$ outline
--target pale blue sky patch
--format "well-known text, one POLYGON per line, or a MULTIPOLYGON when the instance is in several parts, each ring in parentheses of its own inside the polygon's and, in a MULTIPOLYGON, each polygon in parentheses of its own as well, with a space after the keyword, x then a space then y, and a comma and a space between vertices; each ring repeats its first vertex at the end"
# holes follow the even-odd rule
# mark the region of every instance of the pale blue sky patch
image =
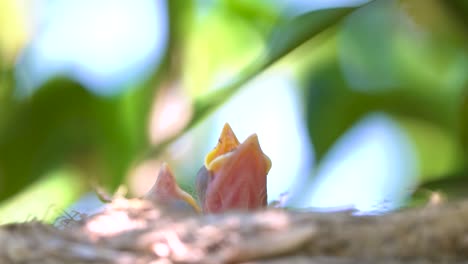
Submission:
POLYGON ((408 137, 394 121, 384 114, 371 114, 362 120, 338 141, 317 172, 317 178, 314 184, 304 193, 300 207, 332 208, 341 207, 353 207, 363 212, 385 211, 397 208, 410 195, 410 191, 416 182, 416 177, 418 172, 417 163, 417 157, 408 137))
POLYGON ((30 45, 19 61, 17 74, 21 89, 20 94, 31 92, 49 78, 58 74, 63 74, 79 81, 97 94, 115 94, 127 84, 143 78, 157 66, 164 55, 167 43, 168 32, 166 2, 162 0, 142 0, 138 1, 122 0, 64 0, 46 2, 40 11, 38 29, 30 45))

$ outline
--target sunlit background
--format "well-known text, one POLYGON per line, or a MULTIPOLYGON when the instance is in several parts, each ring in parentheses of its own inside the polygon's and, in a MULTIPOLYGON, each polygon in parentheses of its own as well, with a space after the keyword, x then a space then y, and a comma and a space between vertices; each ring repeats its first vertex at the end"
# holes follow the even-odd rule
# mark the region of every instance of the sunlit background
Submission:
POLYGON ((320 210, 354 208, 364 213, 384 212, 402 207, 427 204, 432 194, 440 194, 450 200, 463 196, 468 183, 465 151, 467 146, 468 116, 467 86, 468 80, 467 25, 468 7, 458 2, 405 0, 355 1, 257 1, 71 0, 50 1, 5 0, 0 2, 0 223, 36 218, 51 221, 66 209, 92 213, 100 204, 95 194, 96 185, 112 192, 120 185, 126 186, 130 197, 143 195, 154 182, 162 161, 168 162, 173 169, 181 186, 190 193, 194 193, 194 176, 203 163, 205 154, 214 147, 224 123, 229 123, 240 141, 257 132, 263 150, 272 160, 272 168, 268 176, 268 202, 281 199, 284 206, 320 210), (269 51, 282 44, 269 36, 274 32, 288 40, 289 31, 306 29, 312 25, 299 20, 289 28, 280 29, 282 25, 301 16, 322 16, 328 8, 345 6, 355 9, 333 23, 319 24, 320 30, 309 35, 298 48, 289 50, 278 62, 269 51), (247 69, 263 59, 275 62, 264 71, 254 70, 254 78, 240 82, 252 73, 247 69))

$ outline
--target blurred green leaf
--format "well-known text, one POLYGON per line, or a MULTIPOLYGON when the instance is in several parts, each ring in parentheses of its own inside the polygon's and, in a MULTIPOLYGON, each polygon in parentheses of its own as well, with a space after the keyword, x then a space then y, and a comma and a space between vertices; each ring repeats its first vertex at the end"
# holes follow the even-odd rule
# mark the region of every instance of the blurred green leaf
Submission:
POLYGON ((78 132, 76 140, 81 143, 73 143, 77 145, 87 141, 87 135, 86 124, 76 116, 78 112, 89 112, 89 107, 84 101, 90 96, 75 85, 65 89, 57 89, 68 84, 62 83, 50 89, 45 88, 40 90, 32 98, 16 104, 6 111, 7 116, 1 124, 0 137, 0 176, 1 181, 0 188, 0 200, 8 197, 14 194, 22 188, 36 180, 59 159, 65 159, 63 149, 73 142, 70 138, 58 137, 65 130, 78 132), (63 127, 62 131, 58 131, 58 127, 63 127))
POLYGON ((444 177, 449 175, 455 171, 461 169, 463 164, 462 157, 462 153, 457 136, 454 130, 444 129, 436 124, 415 118, 406 118, 402 116, 396 118, 399 124, 404 130, 409 137, 419 159, 419 169, 420 173, 419 182, 426 182, 434 180, 440 177, 444 177))
POLYGON ((204 94, 214 86, 236 74, 242 66, 244 66, 250 62, 262 51, 263 45, 263 40, 261 34, 253 29, 243 20, 228 10, 222 9, 215 9, 209 11, 202 19, 198 19, 193 22, 192 31, 186 36, 185 49, 183 54, 185 58, 179 58, 180 62, 176 67, 180 68, 183 64, 183 87, 192 97, 197 98, 204 94))
POLYGON ((468 29, 467 31, 468 25, 468 1, 464 0, 460 0, 444 1, 439 1, 444 5, 454 14, 455 14, 456 20, 457 20, 462 24, 462 28, 465 29, 465 34, 468 34, 468 29))
POLYGON ((345 16, 356 8, 335 8, 325 10, 313 11, 284 22, 280 22, 275 28, 268 43, 266 51, 250 64, 243 69, 231 82, 197 99, 194 104, 194 115, 188 124, 177 134, 151 149, 146 156, 156 156, 169 144, 180 136, 221 105, 239 90, 242 86, 293 50, 325 30, 333 26, 345 16))
POLYGON ((0 131, 2 128, 2 119, 4 119, 8 112, 8 110, 11 106, 12 102, 13 86, 13 76, 12 69, 10 68, 6 65, 2 65, 1 59, 2 61, 1 55, 0 57, 0 131))
POLYGON ((15 64, 15 59, 18 54, 27 41, 30 34, 26 19, 30 6, 21 4, 13 0, 4 0, 0 2, 0 57, 3 57, 0 61, 0 70, 3 64, 11 67, 15 64))
POLYGON ((269 43, 266 54, 266 58, 262 60, 264 67, 266 67, 272 64, 313 37, 325 30, 335 25, 344 17, 356 9, 355 7, 351 8, 335 8, 309 12, 294 18, 288 21, 285 21, 278 24, 273 31, 269 43))
POLYGON ((96 177, 98 181, 108 186, 114 187, 121 183, 124 176, 136 154, 147 145, 147 118, 151 97, 147 96, 148 91, 144 89, 131 89, 122 95, 111 98, 98 97, 92 94, 76 83, 63 79, 56 79, 47 83, 29 98, 17 103, 11 108, 0 126, 0 182, 0 199, 6 198, 14 194, 25 186, 35 181, 49 170, 66 163, 72 163, 76 164, 88 172, 91 177, 96 177))
MULTIPOLYGON (((415 146, 421 149, 421 153, 425 153, 436 145, 445 146, 450 155, 445 152, 440 154, 446 157, 437 156, 435 152, 423 159, 429 167, 422 171, 427 174, 440 173, 442 166, 445 172, 455 169, 459 159, 459 149, 454 137, 456 124, 456 98, 446 96, 442 97, 434 93, 423 93, 418 89, 400 88, 383 92, 371 93, 358 92, 352 89, 345 80, 335 59, 331 58, 328 64, 324 62, 309 75, 305 97, 307 112, 306 110, 309 132, 314 146, 316 162, 320 162, 334 143, 363 116, 374 111, 382 111, 398 117, 404 117, 426 123, 448 134, 448 138, 443 136, 431 137, 431 140, 417 140, 420 144, 415 146), (441 158, 440 162, 431 164, 430 160, 439 157, 441 158), (439 166, 430 167, 436 164, 446 164, 439 166), (448 139, 446 143, 441 139, 448 139), (439 141, 434 143, 435 138, 439 141)), ((430 135, 430 130, 422 129, 418 135, 426 137, 430 135)))
POLYGON ((34 220, 39 220, 51 223, 57 216, 62 214, 64 209, 79 197, 84 190, 84 185, 80 178, 84 176, 69 168, 63 168, 51 172, 44 176, 41 180, 25 189, 21 192, 0 204, 0 224, 4 224, 12 222, 18 222, 34 220))
POLYGON ((396 1, 376 1, 358 10, 349 16, 344 20, 340 29, 337 41, 338 57, 342 71, 348 84, 355 89, 363 90, 376 89, 376 87, 383 88, 394 87, 400 84, 401 75, 397 66, 397 54, 394 43, 396 38, 403 23, 395 2, 396 1))
POLYGON ((309 132, 314 148, 315 157, 317 164, 321 161, 329 149, 345 131, 346 131, 359 119, 370 110, 370 106, 347 86, 346 82, 341 75, 337 65, 332 60, 324 63, 314 70, 313 74, 309 76, 306 86, 308 87, 305 94, 306 112, 309 132))
POLYGON ((320 162, 334 143, 363 116, 374 111, 382 111, 407 121, 405 128, 412 137, 421 159, 423 176, 427 180, 433 175, 452 172, 460 166, 460 149, 456 136, 460 86, 465 80, 466 53, 460 50, 460 44, 444 44, 444 40, 422 37, 413 31, 408 20, 403 19, 397 1, 376 1, 358 10, 346 18, 336 40, 335 54, 332 53, 319 64, 315 63, 301 71, 301 76, 306 76, 306 103, 309 132, 314 146, 316 161, 320 162), (434 147, 444 150, 438 153, 431 151, 434 147), (415 129, 425 123, 425 129, 415 129))
POLYGON ((460 112, 459 127, 459 134, 465 156, 465 161, 467 165, 468 163, 468 87, 467 89, 466 87, 461 96, 462 99, 460 105, 460 109, 459 114, 460 112))
MULTIPOLYGON (((453 89, 459 89, 460 85, 466 78, 465 69, 468 62, 467 53, 462 49, 464 42, 457 41, 457 35, 452 31, 434 34, 433 28, 426 29, 413 26, 413 18, 404 13, 396 1, 376 1, 348 16, 344 22, 338 37, 338 54, 341 68, 350 86, 356 90, 372 92, 393 89, 404 86, 413 86, 425 90, 421 94, 425 94, 426 86, 430 86, 431 90, 442 95, 453 93, 453 89)), ((425 6, 422 10, 432 9, 425 6)), ((447 26, 447 22, 439 26, 447 26)))
POLYGON ((398 2, 399 6, 410 18, 418 30, 423 29, 429 32, 437 38, 444 39, 447 43, 464 41, 467 37, 463 36, 466 30, 466 26, 464 26, 463 21, 459 19, 458 15, 463 15, 468 10, 462 6, 468 4, 467 0, 455 0, 451 1, 437 0, 399 0, 398 2))
MULTIPOLYGON (((86 88, 70 80, 59 77, 49 81, 34 92, 30 98, 14 99, 11 95, 14 85, 12 72, 8 72, 7 78, 0 79, 8 81, 7 89, 0 89, 0 100, 5 99, 0 105, 0 200, 9 197, 28 185, 36 181, 48 171, 64 164, 73 164, 79 167, 85 176, 81 179, 82 183, 91 180, 113 189, 119 185, 137 157, 149 144, 148 130, 149 120, 156 90, 163 74, 169 75, 173 74, 170 61, 173 56, 166 56, 161 66, 146 80, 141 83, 135 83, 123 90, 124 92, 112 97, 100 97, 87 91, 86 88)), ((190 14, 192 6, 185 2, 176 1, 168 4, 171 22, 169 54, 178 53, 177 45, 185 33, 181 24, 190 14)))
POLYGON ((277 5, 271 3, 267 1, 249 0, 225 0, 220 2, 225 5, 225 9, 235 14, 240 17, 249 24, 249 26, 253 27, 261 31, 268 31, 274 24, 278 22, 282 15, 277 5))

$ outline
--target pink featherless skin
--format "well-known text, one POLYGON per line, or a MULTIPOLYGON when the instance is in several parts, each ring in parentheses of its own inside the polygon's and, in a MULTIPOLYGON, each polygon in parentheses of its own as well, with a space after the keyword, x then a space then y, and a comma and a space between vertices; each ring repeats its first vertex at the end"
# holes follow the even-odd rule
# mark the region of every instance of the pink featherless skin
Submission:
POLYGON ((173 174, 169 167, 165 162, 162 165, 155 183, 152 187, 143 198, 147 199, 161 207, 173 210, 184 211, 190 210, 191 211, 200 212, 201 210, 193 197, 189 194, 184 191, 179 187, 173 174))
POLYGON ((220 213, 230 210, 251 210, 267 207, 267 175, 271 167, 271 161, 263 152, 259 144, 257 135, 253 134, 242 143, 238 141, 230 126, 226 123, 216 146, 205 158, 205 163, 198 173, 196 185, 200 205, 194 200, 192 196, 181 189, 178 185, 172 172, 167 164, 163 163, 156 181, 144 198, 166 209, 181 211, 191 211, 207 213, 220 213))
POLYGON ((271 166, 271 160, 265 155, 260 147, 257 135, 251 135, 241 145, 230 127, 227 123, 223 129, 217 145, 205 158, 205 164, 198 173, 197 178, 197 192, 203 213, 220 213, 229 210, 249 210, 266 207, 267 205, 267 193, 266 189, 267 181, 267 175, 271 166))

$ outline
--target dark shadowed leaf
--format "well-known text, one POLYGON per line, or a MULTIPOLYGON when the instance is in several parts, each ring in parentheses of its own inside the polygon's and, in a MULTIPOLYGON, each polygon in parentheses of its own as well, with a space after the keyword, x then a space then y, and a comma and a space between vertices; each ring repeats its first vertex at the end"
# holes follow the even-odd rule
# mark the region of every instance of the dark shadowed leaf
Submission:
POLYGON ((465 158, 466 164, 468 164, 468 88, 465 88, 465 90, 462 95, 462 100, 460 106, 460 117, 459 121, 460 133, 460 139, 463 147, 465 158))
POLYGON ((110 98, 98 97, 92 94, 76 83, 63 79, 55 79, 39 89, 32 97, 15 104, 1 124, 0 137, 0 182, 0 200, 8 197, 27 185, 35 181, 46 172, 64 163, 73 164, 89 172, 91 177, 97 177, 98 181, 108 186, 114 187, 121 183, 122 178, 136 154, 138 149, 142 150, 147 139, 146 132, 146 123, 150 97, 148 98, 144 89, 137 89, 116 97, 110 98))
POLYGON ((318 164, 340 137, 360 119, 371 112, 380 111, 395 116, 402 126, 413 140, 420 159, 422 179, 430 179, 434 174, 449 173, 459 168, 461 164, 459 144, 453 136, 456 132, 456 97, 439 96, 435 93, 429 95, 422 93, 420 89, 414 89, 401 87, 382 92, 372 93, 355 91, 346 83, 337 63, 332 57, 328 63, 322 63, 318 68, 314 68, 308 77, 307 87, 305 95, 309 133, 314 146, 316 160, 318 164), (434 148, 440 150, 435 153, 434 148))
POLYGON ((414 203, 420 198, 421 194, 433 193, 435 192, 439 193, 449 201, 453 201, 459 199, 467 197, 468 183, 468 171, 464 170, 455 173, 449 174, 445 174, 442 178, 428 181, 418 186, 411 198, 414 203))
POLYGON ((468 37, 468 1, 464 0, 454 0, 452 1, 440 1, 442 4, 446 6, 448 10, 454 14, 454 16, 462 26, 463 29, 465 29, 465 34, 467 34, 466 38, 467 37, 468 37))
POLYGON ((452 172, 460 167, 460 145, 455 136, 458 132, 458 114, 460 102, 460 82, 463 78, 464 52, 460 50, 460 43, 456 42, 448 44, 427 34, 423 39, 411 25, 411 20, 402 14, 397 1, 377 1, 347 16, 337 37, 336 54, 320 64, 315 65, 302 73, 306 80, 306 103, 309 131, 314 145, 317 162, 320 162, 334 143, 358 120, 370 112, 381 111, 393 115, 400 123, 412 139, 420 157, 422 180, 427 180, 436 175, 452 172), (433 148, 441 150, 434 153, 433 148))

